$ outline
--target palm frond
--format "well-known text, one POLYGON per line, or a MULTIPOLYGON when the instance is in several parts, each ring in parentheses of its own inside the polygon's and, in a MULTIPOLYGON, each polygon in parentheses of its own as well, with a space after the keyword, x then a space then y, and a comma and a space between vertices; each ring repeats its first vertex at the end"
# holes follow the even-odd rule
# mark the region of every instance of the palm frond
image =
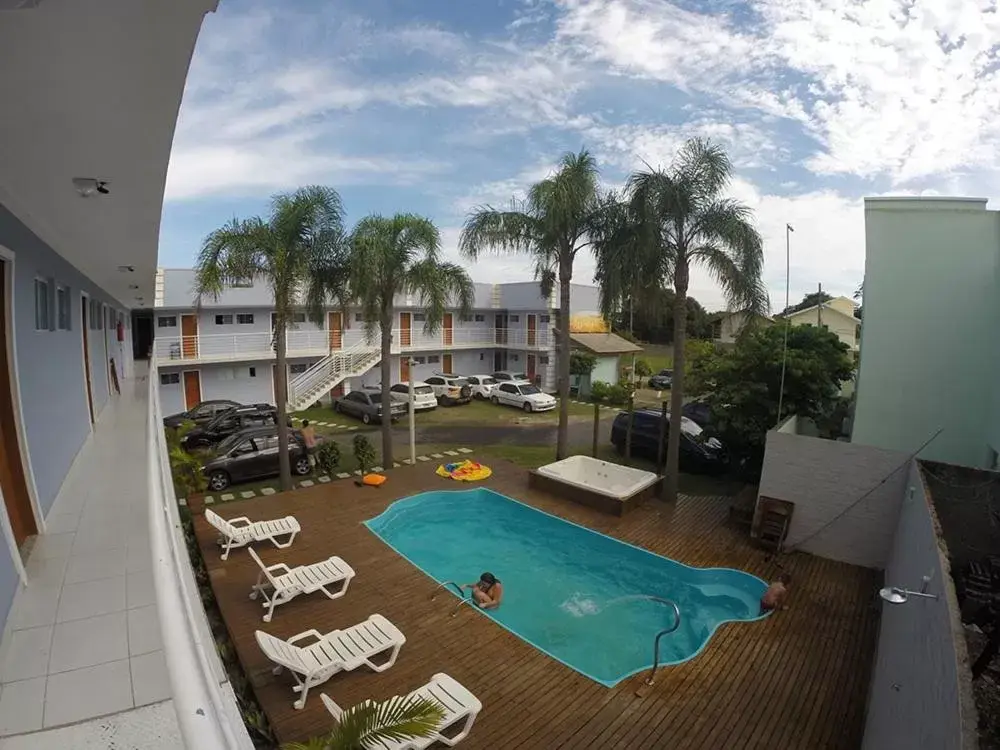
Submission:
POLYGON ((475 259, 489 252, 504 253, 529 253, 533 252, 541 235, 537 218, 520 209, 524 207, 514 202, 510 210, 501 210, 488 206, 481 207, 469 214, 464 223, 459 242, 459 249, 462 255, 471 259, 475 259))
POLYGON ((428 736, 437 731, 444 717, 443 709, 437 702, 421 698, 398 696, 383 702, 370 702, 358 705, 344 712, 335 728, 326 742, 330 750, 354 750, 378 744, 428 736))
POLYGON ((769 311, 769 300, 762 280, 763 262, 763 241, 753 224, 752 213, 749 208, 735 200, 725 199, 708 204, 691 222, 687 240, 692 244, 689 250, 689 259, 704 263, 720 285, 731 308, 754 314, 766 315, 769 311))
POLYGON ((209 234, 204 241, 195 265, 195 293, 198 297, 207 296, 217 299, 226 287, 238 282, 268 280, 271 265, 268 256, 271 239, 265 223, 258 218, 240 220, 234 218, 227 224, 209 234))

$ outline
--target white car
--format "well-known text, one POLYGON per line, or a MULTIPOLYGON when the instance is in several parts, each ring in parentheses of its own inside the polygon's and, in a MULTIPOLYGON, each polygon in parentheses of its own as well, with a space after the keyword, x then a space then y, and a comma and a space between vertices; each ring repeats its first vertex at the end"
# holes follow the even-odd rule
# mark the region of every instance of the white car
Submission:
POLYGON ((473 397, 489 401, 498 383, 496 379, 489 375, 472 375, 465 377, 471 387, 473 397))
POLYGON ((502 382, 498 384, 491 397, 491 401, 495 404, 501 404, 518 407, 527 412, 545 411, 553 409, 558 405, 555 398, 541 391, 537 386, 526 380, 502 382))
POLYGON ((439 404, 448 405, 467 404, 471 402, 472 394, 471 386, 465 378, 451 374, 438 374, 427 378, 425 382, 432 387, 439 404))
MULTIPOLYGON (((430 410, 436 408, 438 404, 433 388, 428 384, 422 381, 413 381, 414 401, 414 411, 430 410)), ((409 382, 403 382, 392 385, 390 389, 390 394, 393 401, 401 402, 405 404, 409 403, 409 382)))
POLYGON ((524 373, 517 373, 510 371, 500 371, 492 373, 492 377, 498 382, 513 381, 520 381, 527 380, 527 375, 524 373))

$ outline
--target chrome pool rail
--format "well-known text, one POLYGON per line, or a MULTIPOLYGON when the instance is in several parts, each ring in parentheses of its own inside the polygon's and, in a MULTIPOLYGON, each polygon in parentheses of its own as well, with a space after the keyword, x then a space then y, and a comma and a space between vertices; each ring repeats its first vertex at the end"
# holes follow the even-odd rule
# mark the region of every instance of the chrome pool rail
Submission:
POLYGON ((432 601, 437 597, 441 590, 449 586, 453 586, 461 600, 451 613, 450 617, 455 617, 463 604, 472 604, 471 593, 467 596, 463 588, 454 581, 444 581, 435 590, 430 597, 432 601))
POLYGON ((672 608, 674 613, 674 621, 672 626, 657 633, 654 643, 654 663, 649 675, 645 681, 645 684, 651 686, 654 684, 654 677, 659 665, 660 650, 660 641, 663 636, 674 632, 680 627, 681 621, 681 616, 679 608, 677 604, 671 600, 650 595, 645 597, 650 600, 658 602, 668 606, 672 608))

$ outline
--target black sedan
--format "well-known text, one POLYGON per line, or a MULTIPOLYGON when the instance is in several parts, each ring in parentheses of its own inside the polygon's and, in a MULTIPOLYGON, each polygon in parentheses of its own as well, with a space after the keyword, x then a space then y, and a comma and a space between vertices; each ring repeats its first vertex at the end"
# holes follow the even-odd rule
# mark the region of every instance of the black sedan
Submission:
MULTIPOLYGON (((207 477, 209 488, 216 492, 226 489, 230 484, 279 475, 279 463, 278 441, 276 425, 267 427, 259 427, 243 430, 227 438, 218 444, 215 455, 206 462, 202 469, 203 474, 207 477)), ((299 475, 310 474, 311 464, 300 431, 292 430, 289 434, 289 443, 288 447, 292 472, 299 475)))
MULTIPOLYGON (((381 391, 368 391, 356 390, 334 400, 333 405, 334 411, 352 416, 359 419, 365 424, 382 421, 381 391)), ((407 404, 393 401, 390 406, 390 420, 394 421, 407 412, 407 404)))
MULTIPOLYGON (((729 467, 729 457, 725 446, 716 438, 709 436, 696 423, 682 416, 679 465, 681 471, 689 473, 718 474, 726 472, 729 467)), ((660 411, 653 409, 635 409, 633 416, 633 423, 631 447, 633 454, 645 456, 655 461, 657 457, 662 419, 660 411)), ((618 453, 624 454, 629 417, 627 412, 619 412, 612 425, 611 440, 618 453)), ((663 426, 665 439, 669 431, 669 414, 667 424, 663 426)))
POLYGON ((218 416, 218 415, 242 404, 231 400, 210 400, 201 402, 190 410, 164 417, 164 426, 170 428, 176 428, 186 421, 191 421, 198 425, 206 424, 218 416))
POLYGON ((648 383, 649 388, 659 390, 664 390, 672 388, 672 370, 668 369, 663 369, 651 377, 648 383))
MULTIPOLYGON (((277 424, 277 409, 267 403, 250 406, 239 406, 221 414, 203 426, 193 428, 182 439, 183 446, 188 450, 209 447, 242 430, 254 427, 273 426, 277 424)), ((291 427, 291 419, 287 424, 291 427)))

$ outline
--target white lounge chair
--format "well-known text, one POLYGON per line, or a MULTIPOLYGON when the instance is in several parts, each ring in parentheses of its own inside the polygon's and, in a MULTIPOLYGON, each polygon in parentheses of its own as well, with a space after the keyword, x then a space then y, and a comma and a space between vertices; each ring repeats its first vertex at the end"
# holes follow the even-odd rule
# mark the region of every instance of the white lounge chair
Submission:
POLYGON ((268 609, 263 619, 266 623, 271 621, 275 606, 289 602, 301 593, 313 593, 321 590, 329 599, 334 600, 345 595, 355 572, 342 558, 335 556, 317 563, 290 568, 284 563, 265 566, 253 548, 248 548, 249 554, 261 569, 257 582, 252 588, 250 599, 256 599, 259 593, 264 599, 262 605, 268 609))
MULTIPOLYGON (((406 697, 430 699, 440 704, 444 712, 444 718, 437 732, 430 737, 415 739, 383 741, 376 745, 371 746, 370 750, 422 750, 439 741, 449 747, 455 745, 468 736, 482 706, 481 702, 467 689, 447 674, 439 673, 434 675, 429 683, 409 693, 406 697), (455 735, 444 734, 449 728, 461 726, 455 735)), ((339 722, 345 711, 324 693, 320 693, 323 702, 329 712, 339 722)))
POLYGON ((381 614, 373 614, 366 620, 343 631, 337 630, 324 635, 314 630, 305 631, 285 641, 259 630, 255 633, 258 644, 266 656, 277 665, 272 672, 279 674, 282 668, 288 668, 298 684, 292 689, 302 695, 293 705, 297 709, 304 708, 309 688, 324 682, 340 671, 351 671, 364 664, 376 672, 382 672, 393 666, 406 639, 400 631, 381 614), (381 664, 374 663, 371 658, 389 652, 388 661, 381 664), (316 641, 305 646, 298 646, 297 642, 310 637, 316 641))
POLYGON ((204 509, 205 519, 221 534, 220 545, 225 548, 221 559, 228 560, 230 548, 246 546, 251 543, 269 540, 278 548, 288 548, 301 528, 293 515, 269 521, 252 522, 246 517, 239 517, 227 521, 211 510, 204 509), (277 538, 288 535, 288 540, 280 543, 277 538))

